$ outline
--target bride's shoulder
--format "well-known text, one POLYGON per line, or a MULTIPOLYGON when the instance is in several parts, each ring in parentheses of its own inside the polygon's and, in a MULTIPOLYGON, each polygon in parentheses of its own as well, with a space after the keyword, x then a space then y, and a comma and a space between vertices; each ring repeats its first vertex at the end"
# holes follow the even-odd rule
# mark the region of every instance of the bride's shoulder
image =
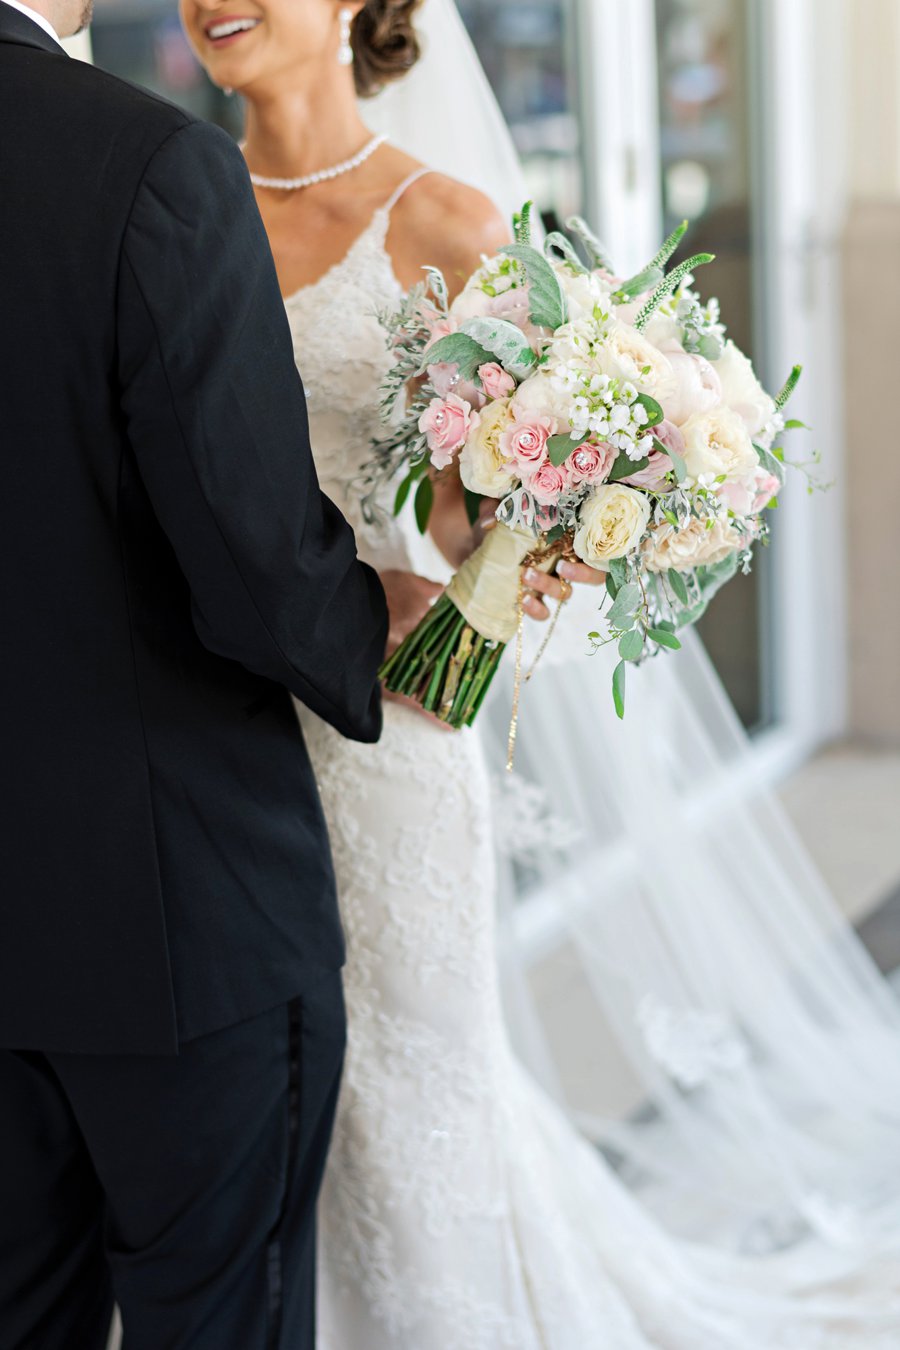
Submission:
POLYGON ((479 265, 482 255, 494 253, 512 239, 510 226, 500 210, 485 194, 470 186, 438 172, 430 171, 410 186, 395 208, 395 227, 403 238, 403 252, 440 268, 448 279, 458 276, 465 278, 479 265))

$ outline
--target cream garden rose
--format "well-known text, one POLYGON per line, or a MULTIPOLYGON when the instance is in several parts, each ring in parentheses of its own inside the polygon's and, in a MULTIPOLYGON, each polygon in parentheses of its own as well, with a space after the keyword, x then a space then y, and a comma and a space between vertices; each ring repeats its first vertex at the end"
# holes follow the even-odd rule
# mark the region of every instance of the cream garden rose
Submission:
POLYGON ((482 413, 473 414, 469 433, 459 458, 460 473, 463 484, 470 492, 493 498, 501 498, 513 489, 517 481, 515 466, 506 458, 501 447, 501 439, 513 421, 510 400, 499 400, 489 405, 482 413))
POLYGON ((757 455, 743 419, 730 408, 723 405, 708 412, 691 417, 681 428, 684 444, 684 459, 689 477, 694 483, 703 477, 718 478, 724 475, 727 480, 737 482, 753 474, 758 462, 757 455))
POLYGON ((634 386, 638 391, 649 395, 664 405, 674 393, 677 386, 671 364, 666 356, 650 343, 641 333, 627 325, 614 320, 609 326, 605 339, 598 350, 596 361, 601 372, 634 386))
POLYGON ((667 522, 654 530, 643 549, 643 562, 648 571, 658 573, 672 569, 681 571, 704 565, 715 565, 743 547, 749 541, 737 531, 728 519, 716 519, 711 528, 707 529, 706 522, 693 518, 685 528, 676 529, 667 522))
POLYGON ((579 513, 579 526, 574 535, 574 548, 577 555, 588 565, 601 570, 612 560, 626 556, 638 545, 648 526, 651 512, 650 501, 643 493, 620 484, 607 484, 596 489, 583 504, 579 513))

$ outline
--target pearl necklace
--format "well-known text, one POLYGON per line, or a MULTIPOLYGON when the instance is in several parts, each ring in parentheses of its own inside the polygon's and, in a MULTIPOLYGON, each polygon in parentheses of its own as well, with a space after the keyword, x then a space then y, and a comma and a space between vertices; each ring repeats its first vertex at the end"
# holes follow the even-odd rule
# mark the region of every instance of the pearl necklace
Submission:
MULTIPOLYGON (((388 138, 384 133, 374 137, 353 157, 336 165, 299 178, 291 179, 269 178, 250 172, 250 180, 256 187, 287 192, 297 191, 336 178, 352 171, 364 164, 388 138)), ((243 142, 240 149, 246 148, 243 142)))

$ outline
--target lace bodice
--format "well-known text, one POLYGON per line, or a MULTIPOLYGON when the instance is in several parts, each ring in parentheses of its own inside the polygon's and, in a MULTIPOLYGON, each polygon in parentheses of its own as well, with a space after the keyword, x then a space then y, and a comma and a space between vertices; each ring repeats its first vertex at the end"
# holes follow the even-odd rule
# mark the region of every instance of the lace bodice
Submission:
POLYGON ((342 261, 334 265, 316 282, 295 292, 285 301, 293 339, 295 355, 306 389, 313 449, 322 490, 336 503, 356 531, 360 556, 378 569, 413 567, 401 527, 391 516, 392 501, 384 501, 386 519, 374 527, 364 521, 354 483, 369 453, 370 442, 380 429, 379 387, 392 362, 381 316, 395 309, 403 293, 386 248, 391 204, 377 211, 372 220, 342 261))

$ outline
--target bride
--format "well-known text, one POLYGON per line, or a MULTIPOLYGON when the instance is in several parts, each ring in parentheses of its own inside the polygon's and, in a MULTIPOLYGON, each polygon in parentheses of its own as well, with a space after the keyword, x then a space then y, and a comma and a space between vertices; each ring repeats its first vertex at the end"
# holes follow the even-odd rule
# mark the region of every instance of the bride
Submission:
MULTIPOLYGON (((544 670, 546 690, 527 705, 545 779, 557 772, 561 802, 600 833, 596 763, 605 764, 603 812, 615 824, 619 861, 599 902, 589 852, 558 886, 571 904, 571 939, 656 1106, 646 1146, 639 1129, 595 1121, 595 1139, 630 1157, 634 1193, 525 1070, 511 1048, 495 949, 498 879, 492 796, 479 737, 448 733, 406 705, 389 703, 380 746, 346 743, 304 709, 299 710, 328 816, 349 953, 346 982, 350 1030, 346 1074, 320 1211, 319 1350, 768 1350, 897 1346, 900 1330, 900 1265, 894 1172, 900 1133, 900 1021, 827 905, 816 912, 802 860, 780 821, 716 793, 725 754, 714 738, 734 730, 697 652, 680 667, 650 672, 623 728, 606 725, 595 692, 572 685, 570 670, 544 670), (694 772, 710 790, 702 821, 685 809, 684 775, 694 772), (713 1224, 712 1209, 740 1216, 742 1256, 713 1224), (674 1236, 654 1211, 665 1175, 680 1183, 666 1215, 674 1236), (588 747, 578 747, 575 709, 592 706, 588 747), (634 819, 653 820, 654 858, 648 858, 634 819), (559 692, 568 693, 567 750, 560 749, 559 692), (669 865, 656 877, 654 857, 666 853, 669 865), (695 1208, 701 1191, 717 1204, 695 1208)), ((425 0, 422 21, 442 25, 417 76, 416 0, 180 0, 187 34, 214 81, 247 99, 246 156, 272 246, 307 393, 319 478, 358 530, 361 555, 376 565, 411 625, 439 588, 416 574, 420 553, 403 522, 366 526, 352 488, 378 422, 378 389, 389 363, 382 316, 432 263, 456 286, 507 237, 502 215, 480 194, 443 174, 439 149, 426 165, 370 133, 356 100, 395 80, 433 96, 401 105, 397 137, 453 140, 438 115, 477 117, 474 152, 499 163, 507 142, 450 0, 425 0)), ((474 545, 456 483, 440 484, 432 542, 453 565, 474 545)), ((532 617, 547 617, 543 597, 562 595, 558 580, 530 579, 532 617)), ((503 193, 515 192, 515 168, 507 152, 503 193)))

